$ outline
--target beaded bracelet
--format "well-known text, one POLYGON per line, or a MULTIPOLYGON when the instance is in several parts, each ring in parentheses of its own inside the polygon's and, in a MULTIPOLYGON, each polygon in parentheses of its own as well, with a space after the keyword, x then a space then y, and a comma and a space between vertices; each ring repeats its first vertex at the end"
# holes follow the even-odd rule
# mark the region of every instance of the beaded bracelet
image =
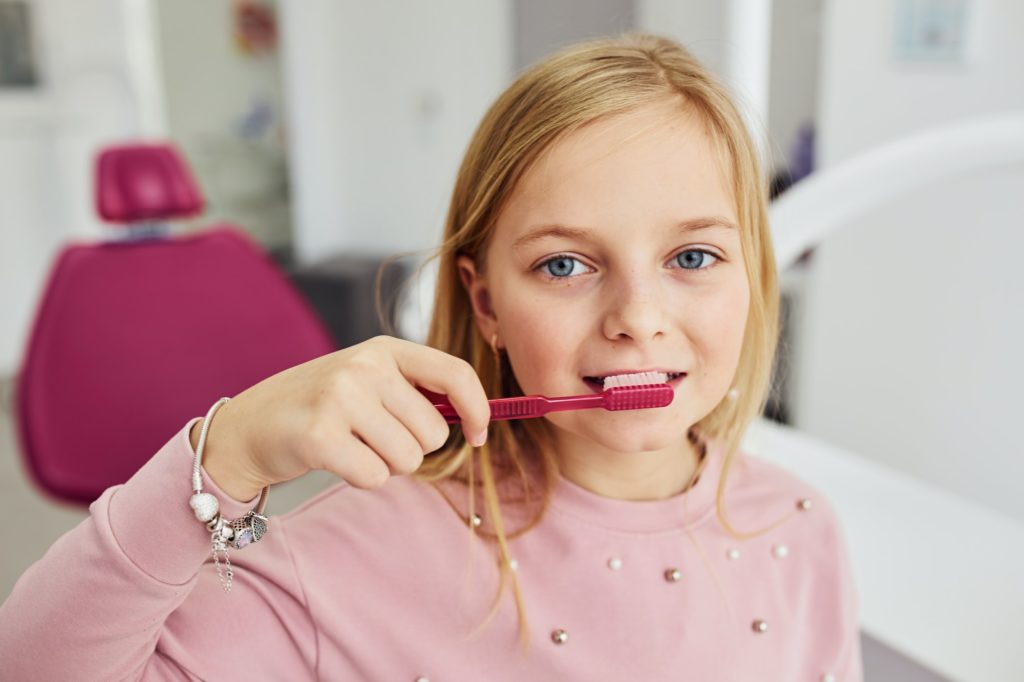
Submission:
POLYGON ((197 519, 206 524, 207 529, 211 532, 211 552, 217 573, 225 592, 230 592, 233 575, 233 571, 228 554, 228 547, 240 550, 252 543, 259 541, 268 530, 267 518, 264 514, 269 492, 269 486, 263 488, 256 507, 240 518, 233 521, 224 520, 219 511, 219 502, 213 494, 203 492, 202 486, 201 463, 209 425, 214 414, 229 398, 223 397, 211 406, 203 422, 193 464, 192 481, 193 494, 189 500, 189 505, 193 510, 197 519))

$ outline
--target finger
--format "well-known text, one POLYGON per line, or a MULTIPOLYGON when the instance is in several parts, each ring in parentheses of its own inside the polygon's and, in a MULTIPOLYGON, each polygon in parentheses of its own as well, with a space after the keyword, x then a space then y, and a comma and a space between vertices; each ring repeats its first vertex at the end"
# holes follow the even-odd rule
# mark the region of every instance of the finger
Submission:
POLYGON ((350 421, 352 433, 360 439, 385 462, 392 474, 409 474, 418 469, 423 460, 424 452, 423 448, 405 425, 378 402, 376 405, 352 416, 350 421))
POLYGON ((486 431, 490 421, 490 409, 484 389, 472 366, 465 361, 442 351, 401 339, 396 339, 392 353, 400 372, 414 383, 435 392, 445 394, 462 421, 464 433, 469 437, 486 431))
POLYGON ((384 408, 399 420, 418 442, 424 454, 433 452, 445 445, 452 430, 441 414, 425 396, 413 387, 407 379, 396 372, 391 379, 384 380, 380 395, 384 408))
POLYGON ((391 477, 390 469, 375 451, 353 434, 346 434, 341 437, 333 451, 325 456, 325 468, 338 476, 354 487, 366 489, 374 489, 383 485, 391 477))

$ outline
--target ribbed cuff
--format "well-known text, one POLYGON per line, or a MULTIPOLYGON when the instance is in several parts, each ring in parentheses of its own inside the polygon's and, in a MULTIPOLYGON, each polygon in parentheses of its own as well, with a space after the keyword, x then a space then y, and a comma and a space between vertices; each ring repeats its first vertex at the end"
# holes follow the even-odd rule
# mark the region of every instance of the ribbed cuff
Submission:
MULTIPOLYGON (((201 417, 195 417, 174 436, 126 483, 117 489, 110 502, 109 520, 113 534, 125 554, 142 570, 159 581, 173 585, 182 585, 196 575, 205 558, 210 555, 210 533, 195 516, 188 503, 193 493, 191 479, 194 455, 189 436, 192 427, 201 417)), ((242 516, 255 506, 258 496, 249 501, 238 501, 227 494, 202 470, 203 489, 219 498, 221 516, 231 520, 242 516)))

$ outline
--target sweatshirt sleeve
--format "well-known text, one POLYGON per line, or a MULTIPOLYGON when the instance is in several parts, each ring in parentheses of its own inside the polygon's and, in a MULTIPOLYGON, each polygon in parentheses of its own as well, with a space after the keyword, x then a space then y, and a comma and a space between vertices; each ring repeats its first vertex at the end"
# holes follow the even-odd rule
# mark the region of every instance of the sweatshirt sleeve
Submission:
MULTIPOLYGON (((272 517, 265 539, 240 551, 230 550, 234 573, 232 592, 223 592, 210 558, 210 534, 190 510, 192 452, 189 433, 196 417, 179 432, 125 484, 108 488, 90 507, 90 515, 60 539, 23 574, 0 609, 0 680, 60 680, 314 679, 316 660, 316 633, 294 565, 284 527, 277 528, 272 517)), ((204 490, 218 496, 223 516, 234 519, 245 514, 256 502, 241 502, 226 495, 203 471, 204 490)))

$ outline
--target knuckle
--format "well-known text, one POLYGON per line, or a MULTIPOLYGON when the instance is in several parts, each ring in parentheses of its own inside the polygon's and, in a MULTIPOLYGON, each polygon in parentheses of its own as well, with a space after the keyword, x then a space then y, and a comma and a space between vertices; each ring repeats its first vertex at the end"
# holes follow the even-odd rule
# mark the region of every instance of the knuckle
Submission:
POLYGON ((390 477, 390 472, 388 468, 382 461, 364 463, 353 477, 355 483, 364 488, 372 489, 381 487, 390 477))
POLYGON ((476 379, 477 377, 475 370, 471 364, 463 358, 455 357, 453 355, 452 369, 453 373, 457 375, 460 380, 465 380, 476 379))
POLYGON ((395 473, 406 475, 415 472, 419 467, 423 459, 423 454, 420 448, 417 446, 403 453, 400 457, 396 457, 396 460, 392 467, 395 473))
POLYGON ((450 429, 446 422, 442 425, 438 425, 432 429, 430 437, 426 439, 428 447, 427 452, 433 452, 443 447, 447 442, 450 435, 450 429))

